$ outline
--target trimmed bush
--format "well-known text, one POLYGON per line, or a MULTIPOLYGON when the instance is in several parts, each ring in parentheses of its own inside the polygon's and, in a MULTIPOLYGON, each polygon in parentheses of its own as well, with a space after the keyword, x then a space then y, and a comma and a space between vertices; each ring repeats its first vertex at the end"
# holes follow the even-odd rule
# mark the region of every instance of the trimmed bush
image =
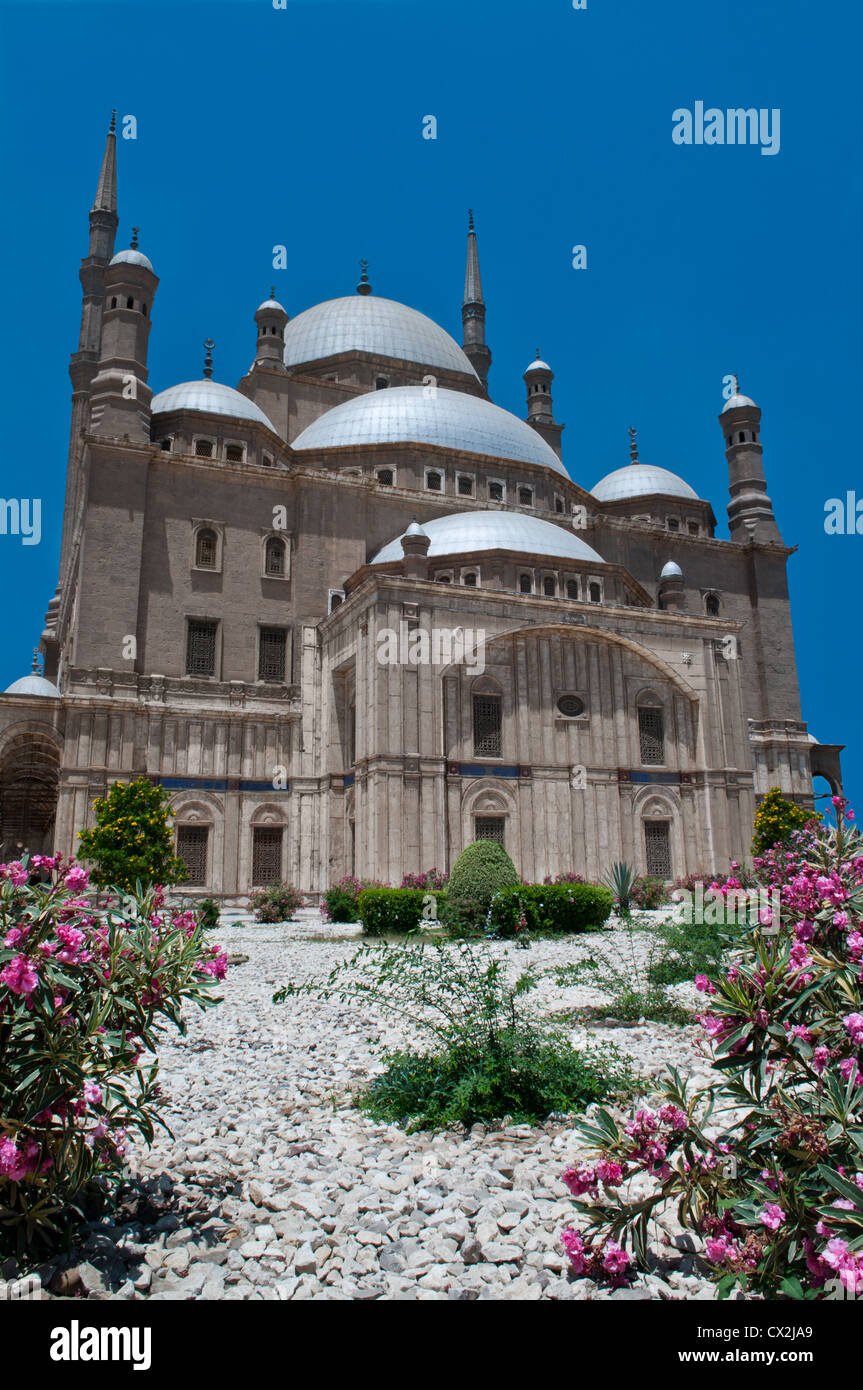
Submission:
POLYGON ((428 895, 422 890, 415 889, 376 888, 363 890, 359 895, 358 910, 364 933, 368 935, 382 935, 392 933, 405 933, 420 928, 423 923, 423 904, 428 895))
POLYGON ((516 936, 528 931, 548 933, 573 933, 600 927, 610 916, 613 904, 611 890, 598 885, 573 883, 568 885, 524 885, 503 889, 496 893, 490 905, 489 926, 502 936, 516 936))
POLYGON ((164 788, 143 777, 129 783, 113 782, 106 798, 94 800, 95 826, 79 832, 79 856, 93 865, 90 875, 94 886, 135 892, 138 882, 145 889, 156 883, 164 885, 181 883, 189 877, 185 865, 174 853, 172 832, 169 827, 170 799, 164 788))
POLYGON ((342 878, 325 893, 321 909, 322 917, 334 923, 352 923, 359 920, 358 897, 364 889, 381 888, 390 886, 374 879, 362 879, 349 875, 342 878))
POLYGON ((304 895, 287 882, 251 891, 249 898, 249 908, 253 910, 256 920, 261 923, 277 924, 293 920, 298 909, 304 906, 304 895))
POLYGON ((453 867, 447 890, 446 925, 454 931, 480 931, 485 928, 488 909, 493 895, 499 890, 520 884, 518 873, 502 845, 494 841, 478 840, 465 848, 453 867))
POLYGON ((193 911, 166 910, 161 887, 140 896, 123 895, 107 912, 96 914, 86 896, 87 871, 59 857, 35 856, 0 866, 0 1253, 32 1254, 39 1245, 55 1244, 85 1209, 91 1191, 121 1177, 128 1140, 133 1134, 149 1144, 169 1098, 160 1096, 156 1053, 160 1035, 169 1022, 184 1032, 183 1004, 207 1008, 216 1003, 214 983, 224 978, 227 962, 223 950, 206 942, 193 911), (47 872, 44 882, 29 871, 47 872))

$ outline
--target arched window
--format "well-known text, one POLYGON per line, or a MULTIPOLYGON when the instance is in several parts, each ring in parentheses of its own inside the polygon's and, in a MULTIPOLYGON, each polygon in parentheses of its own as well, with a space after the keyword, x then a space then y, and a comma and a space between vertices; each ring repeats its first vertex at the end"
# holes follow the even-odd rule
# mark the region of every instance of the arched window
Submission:
POLYGON ((473 695, 473 714, 474 756, 500 757, 502 746, 502 701, 500 696, 482 693, 473 695))
POLYGON ((436 576, 436 582, 444 584, 448 584, 452 582, 452 578, 450 574, 444 573, 436 576))
POLYGON ((225 449, 225 459, 229 462, 243 462, 244 450, 242 445, 234 444, 228 444, 225 449))
POLYGON ((112 296, 111 304, 111 308, 114 309, 117 307, 117 296, 112 296))
POLYGON ((745 442, 746 437, 745 432, 741 431, 738 438, 738 442, 741 443, 745 442))
POLYGON ((528 574, 521 574, 519 580, 519 589, 522 594, 528 594, 532 593, 532 577, 528 574))
POLYGON ((716 594, 706 594, 705 601, 705 611, 708 616, 718 617, 720 613, 720 601, 716 594))
POLYGON ((212 458, 214 445, 211 441, 202 439, 195 440, 195 456, 205 458, 212 458))
POLYGON ((459 495, 466 496, 472 496, 474 487, 473 480, 469 475, 460 474, 458 476, 457 487, 459 495))
POLYGON ((488 487, 489 497, 490 500, 499 501, 503 501, 504 492, 502 483, 497 482, 490 482, 488 487))
POLYGON ((645 694, 644 699, 646 703, 640 704, 637 711, 638 715, 640 758, 643 765, 659 765, 665 763, 664 732, 664 715, 661 707, 653 703, 655 697, 645 694))
POLYGON ((589 584, 589 598, 591 603, 601 603, 601 588, 599 583, 594 581, 589 584))
POLYGON ((339 591, 332 591, 330 595, 330 612, 332 612, 340 606, 344 601, 344 594, 339 591))
POLYGON ((380 485, 391 486, 393 485, 394 477, 393 471, 390 469, 379 469, 376 474, 377 481, 380 485))
POLYGON ((428 490, 440 491, 442 486, 442 475, 438 472, 432 471, 427 473, 426 478, 426 486, 428 490))
POLYGON ((556 495, 555 500, 555 509, 556 513, 561 514, 564 512, 564 502, 562 498, 556 495))
POLYGON ((134 301, 132 297, 128 297, 126 305, 127 309, 134 309, 134 301))
POLYGON ((195 561, 197 568, 210 569, 215 569, 217 563, 218 541, 216 532, 210 528, 201 528, 197 533, 196 540, 195 561))
POLYGON ((571 600, 578 600, 579 596, 578 582, 571 579, 567 581, 566 590, 567 598, 571 600))
POLYGON ((533 506, 533 490, 529 487, 521 487, 519 490, 519 503, 523 506, 533 506))
POLYGON ((554 578, 550 576, 546 576, 543 580, 543 592, 546 597, 555 597, 556 591, 556 584, 554 578))
POLYGON ((277 537, 269 537, 266 543, 265 552, 265 572, 267 576, 276 577, 284 577, 286 568, 285 563, 285 542, 277 537))
POLYGON ((377 376, 375 384, 375 390, 387 389, 388 385, 388 378, 381 376, 377 376))
POLYGON ((463 585, 470 587, 477 587, 477 574, 474 572, 468 572, 463 577, 463 585))

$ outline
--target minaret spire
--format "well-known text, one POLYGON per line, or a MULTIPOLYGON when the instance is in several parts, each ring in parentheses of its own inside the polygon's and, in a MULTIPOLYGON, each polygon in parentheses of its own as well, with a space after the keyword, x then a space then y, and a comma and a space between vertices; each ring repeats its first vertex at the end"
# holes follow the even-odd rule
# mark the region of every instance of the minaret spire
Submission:
POLYGON ((463 329, 463 348, 486 390, 488 373, 491 363, 491 353, 485 341, 485 319, 486 307, 483 297, 473 210, 469 214, 466 265, 462 311, 463 329))
POLYGON ((117 208, 116 136, 116 108, 112 114, 99 176, 96 194, 91 212, 106 212, 116 214, 117 208))

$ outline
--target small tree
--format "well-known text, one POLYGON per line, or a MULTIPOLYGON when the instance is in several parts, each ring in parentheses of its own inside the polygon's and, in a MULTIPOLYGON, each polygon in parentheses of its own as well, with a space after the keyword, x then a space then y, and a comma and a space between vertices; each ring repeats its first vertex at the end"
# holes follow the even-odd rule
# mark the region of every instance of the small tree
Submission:
POLYGON ((753 826, 752 850, 755 855, 762 855, 776 845, 787 845, 795 831, 802 829, 813 817, 813 813, 807 813, 794 802, 784 798, 778 788, 773 788, 766 794, 756 810, 753 826))
POLYGON ((184 863, 174 855, 172 835, 168 823, 170 801, 164 789, 144 777, 130 783, 113 782, 106 798, 97 798, 94 803, 96 825, 79 833, 80 855, 95 866, 90 877, 98 887, 113 887, 132 892, 138 880, 145 889, 153 884, 173 884, 184 881, 188 876, 184 863))

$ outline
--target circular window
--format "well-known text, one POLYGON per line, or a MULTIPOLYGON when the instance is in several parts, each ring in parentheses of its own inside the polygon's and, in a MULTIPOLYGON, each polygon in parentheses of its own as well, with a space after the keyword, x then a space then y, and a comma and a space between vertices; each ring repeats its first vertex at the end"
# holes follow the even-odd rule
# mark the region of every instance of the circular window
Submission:
POLYGON ((557 706, 560 713, 567 717, 576 717, 582 714, 585 708, 584 701, 576 695, 563 695, 558 699, 557 706))

